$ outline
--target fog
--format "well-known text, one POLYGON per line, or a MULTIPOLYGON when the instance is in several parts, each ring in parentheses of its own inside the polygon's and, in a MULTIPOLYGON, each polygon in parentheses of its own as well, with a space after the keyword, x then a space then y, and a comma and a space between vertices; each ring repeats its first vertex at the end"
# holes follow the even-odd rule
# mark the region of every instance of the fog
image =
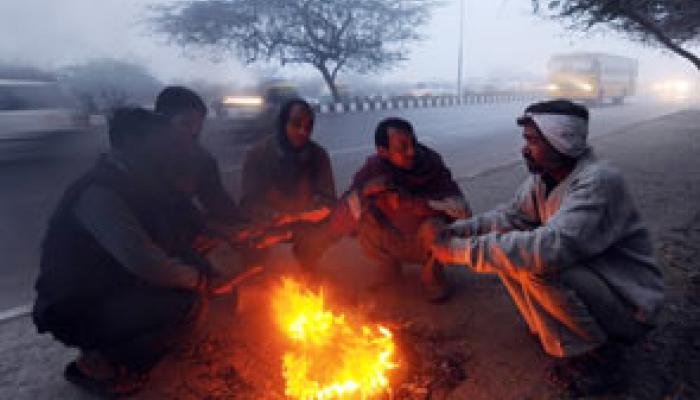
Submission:
MULTIPOLYGON (((94 58, 111 57, 145 65, 164 82, 203 79, 215 81, 249 81, 262 74, 276 73, 288 76, 316 77, 316 72, 304 67, 280 68, 276 66, 243 66, 230 56, 226 62, 213 63, 206 54, 191 53, 186 54, 179 48, 167 45, 162 38, 151 35, 145 21, 148 5, 164 2, 152 0, 1 0, 0 5, 0 34, 5 39, 0 44, 0 61, 35 65, 49 69, 94 58)), ((547 59, 551 54, 564 51, 601 51, 634 57, 640 60, 640 79, 652 80, 671 77, 694 77, 694 71, 686 61, 657 49, 643 47, 613 33, 591 36, 567 32, 561 24, 532 15, 530 0, 503 0, 485 1, 465 0, 464 74, 468 79, 498 76, 534 78, 543 76, 547 59)), ((371 77, 384 82, 433 80, 456 81, 459 22, 459 0, 446 0, 435 12, 425 31, 425 40, 413 44, 409 60, 386 72, 371 77)))

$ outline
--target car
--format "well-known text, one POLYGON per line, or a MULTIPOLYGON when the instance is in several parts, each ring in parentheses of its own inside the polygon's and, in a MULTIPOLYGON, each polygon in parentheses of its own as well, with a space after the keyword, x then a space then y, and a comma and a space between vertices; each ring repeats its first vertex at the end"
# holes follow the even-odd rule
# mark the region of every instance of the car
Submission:
POLYGON ((70 141, 75 136, 66 134, 87 132, 88 118, 80 109, 76 100, 56 81, 27 79, 0 79, 0 162, 34 159, 57 156, 57 143, 62 143, 66 140, 70 141))
POLYGON ((23 139, 36 138, 44 135, 62 131, 71 131, 85 128, 87 121, 85 115, 80 111, 76 100, 55 81, 38 80, 0 79, 0 140, 7 139, 23 139))
POLYGON ((237 94, 224 96, 213 105, 216 116, 227 121, 226 129, 235 134, 253 136, 257 137, 274 131, 277 118, 283 104, 289 100, 301 97, 296 87, 291 83, 284 81, 266 82, 251 90, 243 91, 237 94))

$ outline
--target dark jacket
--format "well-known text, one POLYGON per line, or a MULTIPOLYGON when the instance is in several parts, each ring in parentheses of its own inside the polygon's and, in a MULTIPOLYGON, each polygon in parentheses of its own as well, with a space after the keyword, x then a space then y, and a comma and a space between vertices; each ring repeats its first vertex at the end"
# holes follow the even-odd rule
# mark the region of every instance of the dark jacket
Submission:
MULTIPOLYGON (((395 227, 404 235, 415 235, 421 223, 431 217, 445 216, 444 214, 429 207, 428 200, 439 200, 453 196, 464 197, 461 190, 452 177, 451 173, 438 153, 424 145, 419 143, 416 147, 416 157, 414 167, 410 170, 403 170, 396 167, 376 154, 368 157, 365 163, 355 174, 350 188, 344 196, 355 190, 361 192, 364 186, 370 181, 381 177, 386 178, 388 185, 396 190, 399 194, 399 207, 395 209, 385 202, 381 195, 373 199, 364 199, 365 207, 374 207, 395 227)), ((339 209, 332 223, 337 230, 352 231, 355 227, 348 215, 350 210, 339 209), (344 219, 343 223, 336 219, 344 219)), ((344 201, 341 207, 348 209, 344 201)))
POLYGON ((34 319, 40 331, 53 329, 52 324, 59 324, 54 315, 80 311, 61 309, 66 307, 73 308, 77 305, 87 307, 114 293, 130 288, 148 284, 131 273, 103 248, 79 222, 73 212, 76 203, 85 190, 94 185, 105 187, 117 193, 124 201, 156 245, 173 257, 182 259, 206 273, 209 269, 208 264, 191 249, 195 237, 203 230, 203 218, 187 197, 165 187, 156 181, 134 176, 103 157, 99 159, 92 169, 68 188, 51 218, 48 229, 43 241, 39 275, 36 285, 37 297, 34 309, 34 319))
POLYGON ((242 189, 241 210, 250 218, 257 220, 264 220, 271 217, 274 213, 297 212, 318 208, 322 206, 334 207, 336 199, 336 190, 330 160, 327 151, 311 140, 302 150, 293 149, 281 134, 269 136, 255 146, 247 153, 242 172, 242 189))
POLYGON ((209 152, 198 146, 196 161, 196 176, 194 184, 194 192, 195 198, 200 204, 205 214, 209 217, 222 222, 230 224, 234 224, 240 221, 241 217, 238 207, 224 188, 221 178, 221 172, 218 164, 216 160, 209 152))

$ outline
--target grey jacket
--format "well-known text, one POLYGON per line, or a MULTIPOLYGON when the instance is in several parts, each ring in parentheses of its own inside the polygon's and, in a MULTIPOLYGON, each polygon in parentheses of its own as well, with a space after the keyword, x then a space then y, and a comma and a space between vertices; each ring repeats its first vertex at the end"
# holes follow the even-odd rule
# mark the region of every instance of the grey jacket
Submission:
POLYGON ((584 266, 591 269, 637 311, 636 316, 640 321, 652 322, 663 300, 663 279, 661 271, 655 262, 650 236, 641 219, 620 172, 609 163, 598 160, 590 151, 581 157, 572 173, 546 196, 545 185, 540 176, 532 175, 526 180, 510 203, 467 220, 456 221, 449 229, 454 236, 449 244, 453 259, 469 265, 478 272, 513 272, 517 270, 528 270, 536 274, 555 276, 563 269, 575 266, 584 266))

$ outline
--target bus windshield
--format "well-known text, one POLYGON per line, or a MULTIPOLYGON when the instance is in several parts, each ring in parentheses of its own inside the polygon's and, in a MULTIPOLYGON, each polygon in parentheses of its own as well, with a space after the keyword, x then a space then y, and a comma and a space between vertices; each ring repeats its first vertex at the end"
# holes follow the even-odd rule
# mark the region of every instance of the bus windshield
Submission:
POLYGON ((549 67, 551 72, 559 72, 582 73, 595 73, 595 66, 592 60, 581 59, 575 58, 570 59, 555 59, 551 61, 549 67))

